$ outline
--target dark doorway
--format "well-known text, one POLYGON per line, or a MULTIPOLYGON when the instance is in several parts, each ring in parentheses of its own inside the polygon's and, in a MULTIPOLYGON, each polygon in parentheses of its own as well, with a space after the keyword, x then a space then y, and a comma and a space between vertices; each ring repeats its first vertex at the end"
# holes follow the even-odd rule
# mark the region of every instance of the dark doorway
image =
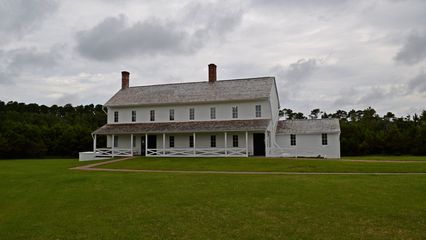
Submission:
POLYGON ((253 133, 253 155, 256 156, 265 156, 265 134, 263 133, 253 133))
POLYGON ((145 140, 145 136, 142 136, 141 139, 141 156, 146 156, 146 147, 145 140))
POLYGON ((155 135, 148 135, 148 149, 156 149, 157 147, 157 136, 155 135))

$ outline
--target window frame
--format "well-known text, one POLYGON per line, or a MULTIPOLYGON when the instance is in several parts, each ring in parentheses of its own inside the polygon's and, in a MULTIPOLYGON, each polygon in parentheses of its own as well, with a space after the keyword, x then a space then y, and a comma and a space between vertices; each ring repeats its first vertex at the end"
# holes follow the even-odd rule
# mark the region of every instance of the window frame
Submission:
POLYGON ((175 146, 175 137, 173 136, 169 136, 169 148, 174 148, 175 146))
POLYGON ((233 119, 237 119, 238 117, 238 106, 233 106, 232 109, 232 117, 233 119))
POLYGON ((189 120, 195 120, 195 108, 190 108, 189 111, 189 120))
POLYGON ((290 134, 290 145, 292 146, 296 146, 297 145, 296 134, 290 134))
POLYGON ((255 117, 258 118, 262 117, 262 113, 260 112, 262 112, 261 107, 261 105, 256 105, 255 108, 255 117))
POLYGON ((150 110, 150 121, 155 121, 155 110, 150 110))
POLYGON ((113 146, 114 148, 118 148, 118 136, 114 136, 113 142, 113 146))
POLYGON ((210 119, 216 119, 216 107, 211 107, 210 110, 210 119))
POLYGON ((232 145, 234 148, 238 148, 239 146, 239 136, 237 135, 233 135, 232 138, 232 145))
POLYGON ((169 109, 169 121, 174 121, 175 119, 175 113, 174 109, 169 109))
POLYGON ((189 147, 192 148, 194 147, 194 137, 195 136, 191 135, 189 137, 189 147))
POLYGON ((216 148, 217 146, 216 139, 216 135, 211 135, 210 138, 210 147, 212 148, 216 148))
POLYGON ((328 134, 326 133, 322 133, 321 136, 322 146, 327 146, 328 144, 328 134))
POLYGON ((132 110, 131 113, 131 120, 132 122, 136 122, 136 110, 132 110))
POLYGON ((114 121, 116 124, 119 120, 119 112, 118 111, 114 111, 114 121))

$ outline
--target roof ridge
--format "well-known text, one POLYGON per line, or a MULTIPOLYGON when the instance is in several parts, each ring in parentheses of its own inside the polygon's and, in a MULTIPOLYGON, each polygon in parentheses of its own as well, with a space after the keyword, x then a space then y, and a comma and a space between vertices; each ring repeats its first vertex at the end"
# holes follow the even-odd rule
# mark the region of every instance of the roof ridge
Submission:
MULTIPOLYGON (((156 84, 148 85, 132 86, 128 88, 134 88, 149 87, 158 86, 177 85, 186 84, 205 83, 210 83, 207 81, 197 81, 195 82, 186 82, 176 83, 172 83, 156 84)), ((272 78, 276 78, 273 76, 265 76, 263 77, 244 78, 232 79, 227 79, 217 80, 217 82, 222 82, 235 81, 252 80, 267 79, 272 78)))

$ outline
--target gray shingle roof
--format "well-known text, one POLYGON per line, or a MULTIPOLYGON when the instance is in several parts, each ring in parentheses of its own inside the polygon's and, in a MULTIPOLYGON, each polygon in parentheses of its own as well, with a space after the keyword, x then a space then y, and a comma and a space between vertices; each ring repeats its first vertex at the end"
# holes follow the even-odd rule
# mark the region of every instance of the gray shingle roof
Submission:
POLYGON ((278 122, 277 131, 278 134, 303 134, 324 133, 340 133, 340 125, 338 119, 303 119, 301 120, 282 120, 278 122))
POLYGON ((209 83, 209 81, 156 85, 133 87, 119 90, 114 96, 105 103, 106 107, 137 105, 152 105, 171 104, 194 103, 212 102, 231 101, 236 100, 238 101, 268 98, 275 82, 275 77, 263 77, 259 78, 255 78, 228 80, 219 80, 214 83, 209 83))
POLYGON ((127 134, 162 133, 195 132, 204 132, 227 131, 265 131, 270 121, 266 119, 259 119, 255 120, 237 120, 215 121, 201 121, 179 122, 162 122, 144 123, 122 124, 106 124, 100 128, 93 132, 93 134, 127 134))

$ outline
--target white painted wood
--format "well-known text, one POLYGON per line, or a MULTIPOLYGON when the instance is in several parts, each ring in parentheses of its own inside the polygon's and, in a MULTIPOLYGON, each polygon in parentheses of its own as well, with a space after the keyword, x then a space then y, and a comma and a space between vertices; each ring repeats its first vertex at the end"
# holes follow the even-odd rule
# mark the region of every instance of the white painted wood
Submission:
POLYGON ((130 140, 131 154, 133 157, 133 144, 134 146, 133 141, 133 134, 130 135, 130 140))
POLYGON ((93 136, 93 152, 97 151, 96 150, 97 145, 96 140, 97 142, 97 136, 95 133, 93 136))
POLYGON ((165 141, 166 137, 165 139, 165 133, 163 133, 162 136, 163 140, 162 138, 163 143, 162 141, 163 150, 163 154, 165 154, 165 146, 166 144, 165 143, 166 139, 165 141))
POLYGON ((227 132, 224 132, 224 143, 225 155, 227 155, 227 132))
POLYGON ((246 150, 246 154, 244 154, 248 157, 249 152, 248 151, 248 131, 246 131, 245 136, 245 141, 246 141, 245 145, 246 149, 244 150, 246 150))
POLYGON ((149 135, 145 134, 145 154, 147 152, 148 146, 148 136, 149 135))
POLYGON ((115 138, 115 136, 116 135, 112 134, 112 146, 111 144, 112 148, 111 146, 112 151, 111 154, 112 152, 112 157, 114 157, 114 146, 115 148, 114 144, 115 140, 114 142, 115 138))
POLYGON ((194 131, 193 136, 193 154, 195 157, 196 151, 196 135, 194 131))

